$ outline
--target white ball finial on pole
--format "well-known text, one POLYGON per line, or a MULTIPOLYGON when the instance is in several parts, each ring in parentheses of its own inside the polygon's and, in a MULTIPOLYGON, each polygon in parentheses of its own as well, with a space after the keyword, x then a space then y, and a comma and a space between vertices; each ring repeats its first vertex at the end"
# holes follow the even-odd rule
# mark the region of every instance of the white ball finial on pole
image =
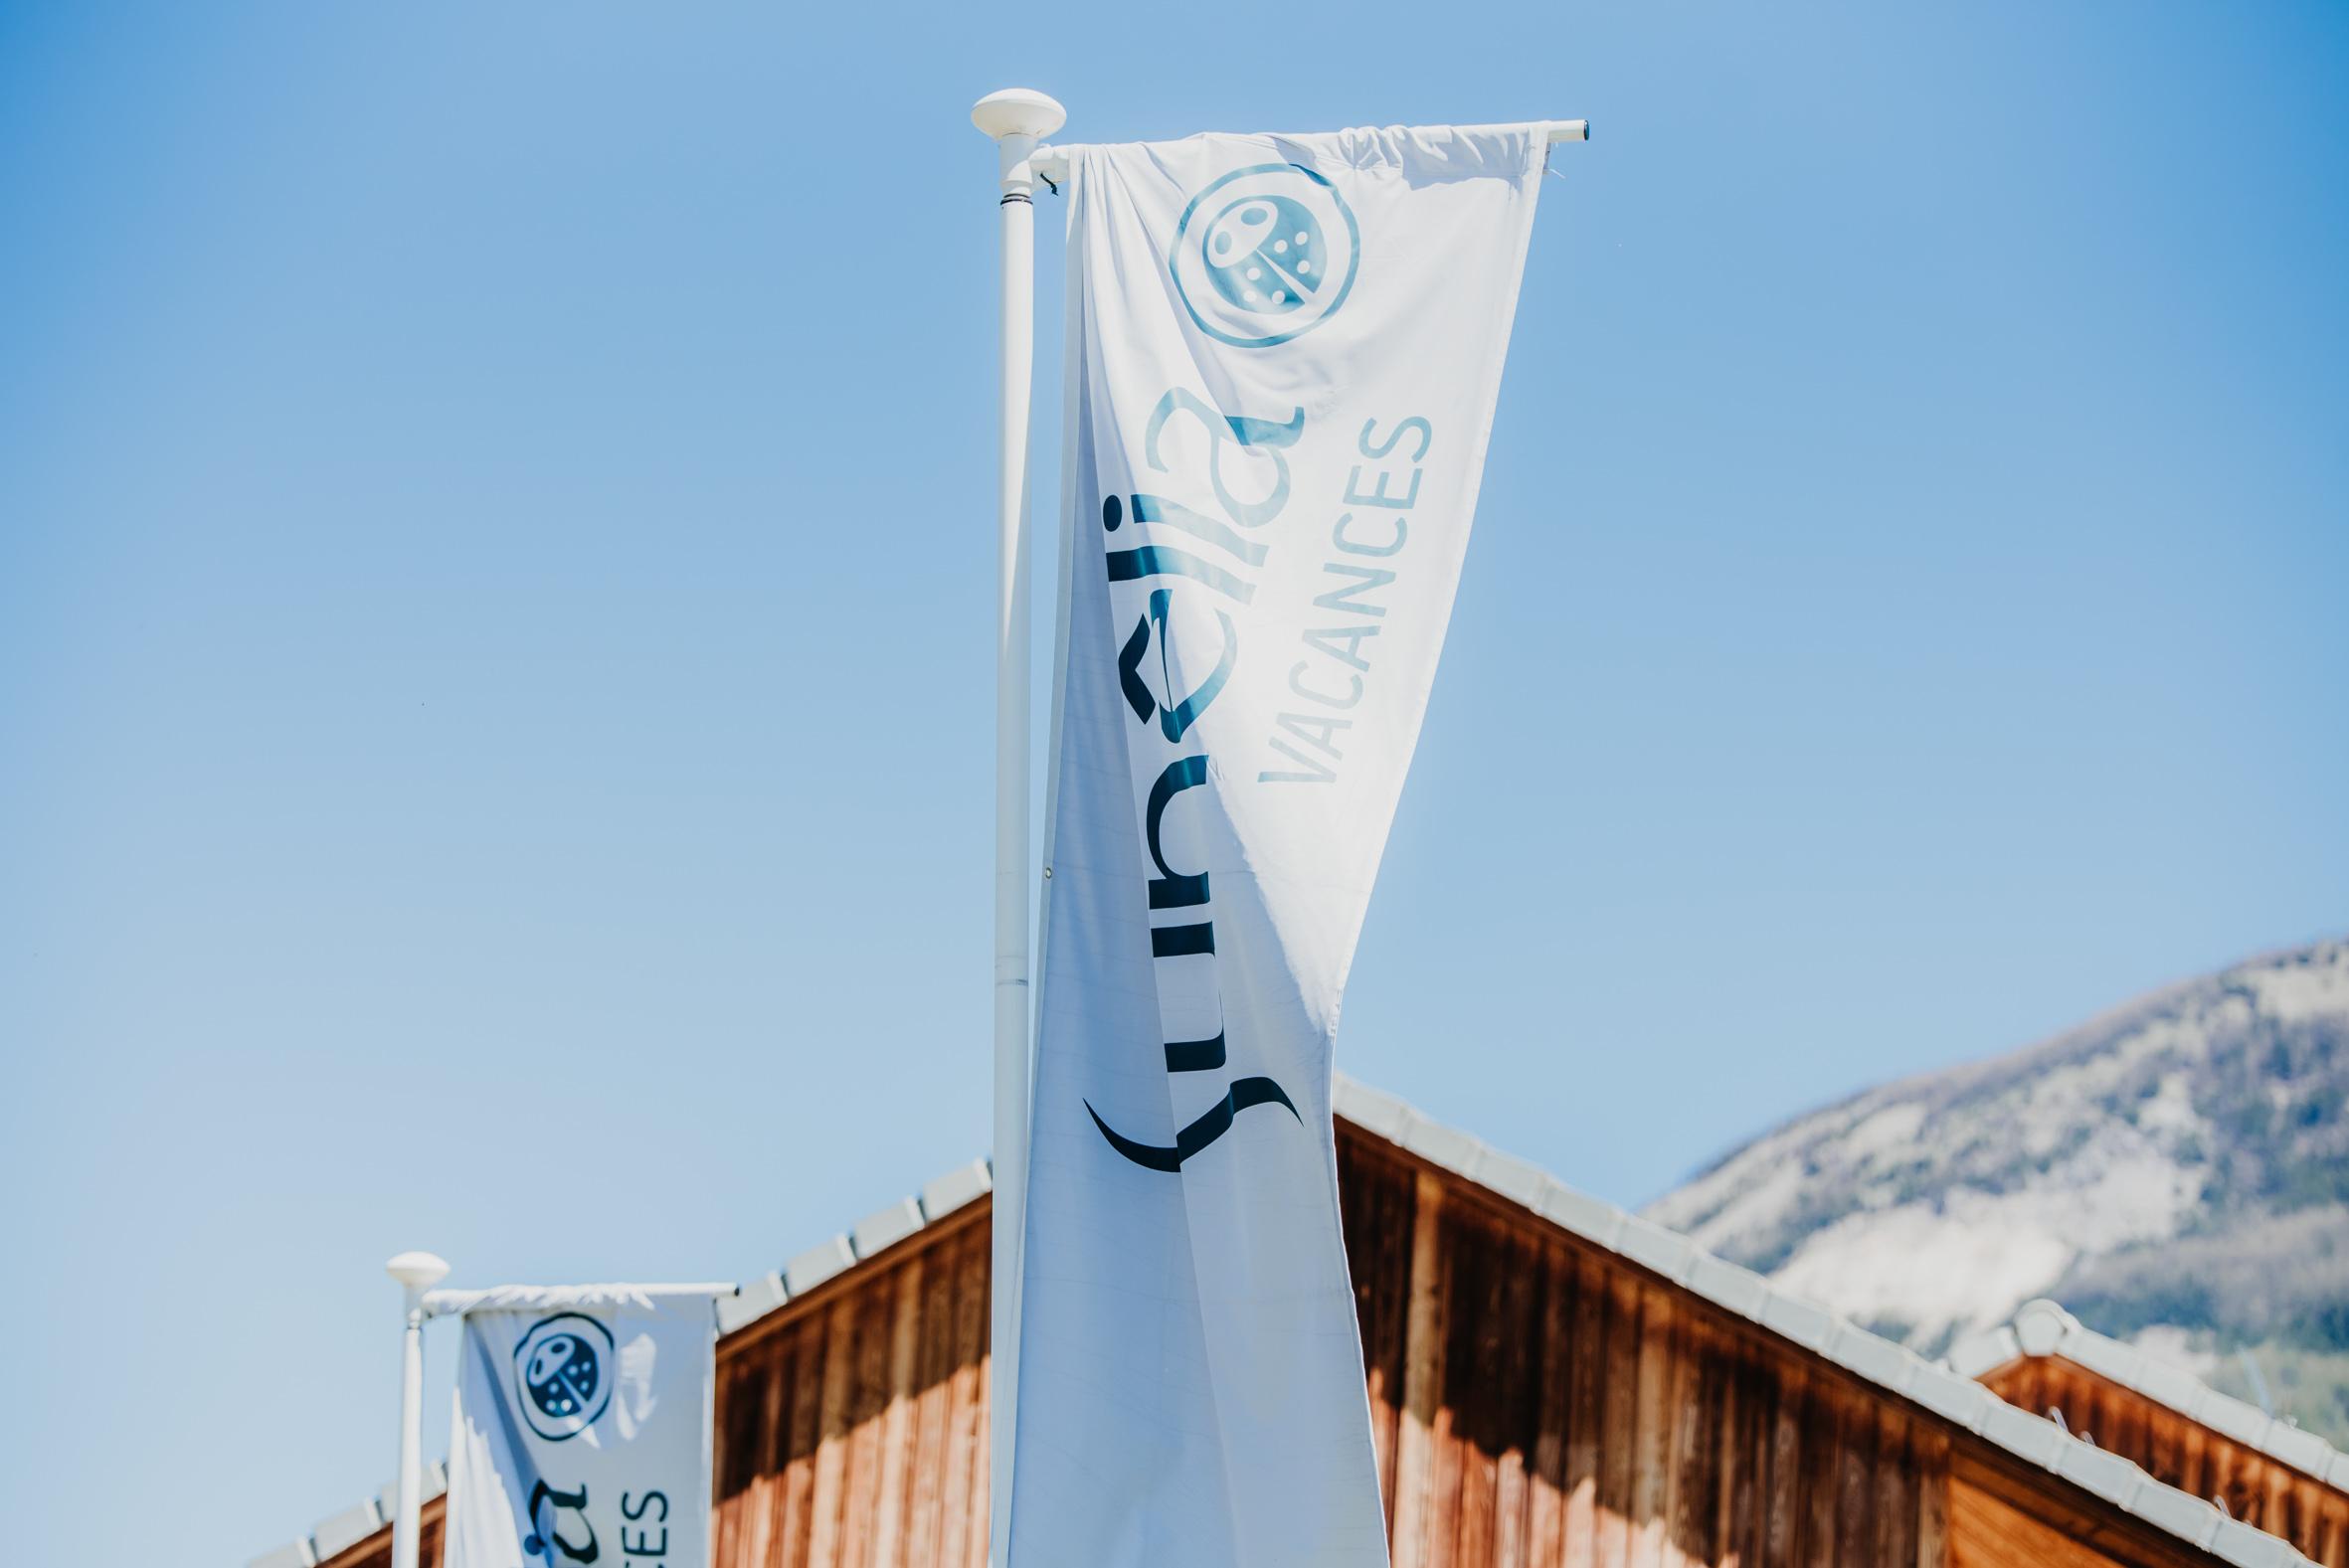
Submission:
POLYGON ((1063 105, 1038 90, 1015 88, 991 93, 973 106, 972 121, 997 143, 1000 181, 1001 328, 997 587, 994 962, 994 1088, 990 1358, 991 1559, 995 1568, 1005 1568, 1017 1366, 1019 1244, 1022 1228, 1028 1116, 1030 858, 1029 832, 1030 639, 1027 533, 1027 459, 1033 344, 1033 155, 1039 140, 1066 123, 1063 105))
POLYGON ((451 1266, 441 1258, 428 1252, 412 1251, 400 1253, 386 1263, 386 1272, 411 1295, 420 1295, 445 1279, 451 1271, 451 1266))
POLYGON ((392 1568, 418 1568, 421 1501, 421 1460, 422 1330, 425 1293, 449 1275, 451 1265, 434 1254, 410 1250, 388 1260, 385 1271, 404 1289, 404 1325, 399 1460, 393 1526, 392 1568))
POLYGON ((1066 122, 1066 111, 1058 101, 1039 91, 1023 88, 1009 88, 991 93, 977 102, 972 111, 973 121, 982 132, 998 141, 1007 136, 1024 135, 1040 140, 1057 130, 1066 122))

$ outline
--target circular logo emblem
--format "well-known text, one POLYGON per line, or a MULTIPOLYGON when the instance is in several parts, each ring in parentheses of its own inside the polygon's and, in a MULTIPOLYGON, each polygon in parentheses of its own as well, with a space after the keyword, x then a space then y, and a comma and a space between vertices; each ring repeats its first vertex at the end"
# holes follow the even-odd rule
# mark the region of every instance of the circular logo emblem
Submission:
POLYGON ((1358 258, 1358 234, 1354 215, 1325 178, 1297 164, 1276 163, 1249 167, 1221 176, 1190 201, 1178 223, 1174 246, 1173 273, 1177 290, 1196 325, 1216 340, 1238 347, 1267 347, 1299 336, 1336 312, 1353 286, 1358 258))
POLYGON ((603 1413, 610 1398, 609 1367, 614 1346, 609 1330, 598 1320, 578 1313, 562 1313, 541 1320, 523 1336, 514 1357, 523 1413, 532 1430, 547 1441, 564 1441, 589 1428, 603 1413))

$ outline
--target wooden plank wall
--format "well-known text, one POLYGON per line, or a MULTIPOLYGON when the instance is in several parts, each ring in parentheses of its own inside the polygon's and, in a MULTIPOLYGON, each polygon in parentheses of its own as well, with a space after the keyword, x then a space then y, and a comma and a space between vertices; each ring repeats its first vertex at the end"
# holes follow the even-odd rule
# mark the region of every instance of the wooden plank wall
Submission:
MULTIPOLYGON (((1952 1431, 1935 1419, 1368 1134, 1340 1126, 1340 1177, 1394 1568, 2021 1568, 2048 1561, 2034 1540, 2103 1536, 2122 1542, 2064 1560, 2175 1568, 2165 1547, 2128 1548, 2132 1526, 2104 1505, 2043 1478, 1984 1471, 1966 1496, 1987 1500, 1952 1517, 1952 1431)), ((724 1340, 718 1346, 713 1568, 984 1568, 987 1548, 988 1205, 977 1203, 724 1340)), ((388 1531, 380 1531, 327 1568, 388 1568, 388 1531)), ((439 1501, 427 1507, 422 1561, 439 1568, 439 1501)))
POLYGON ((919 1233, 916 1243, 814 1311, 785 1312, 730 1342, 719 1370, 713 1559, 716 1568, 984 1568, 988 1549, 987 1360, 989 1229, 966 1221, 945 1234, 919 1233))
POLYGON ((2349 1496, 2299 1470, 2233 1441, 2153 1399, 2059 1357, 2026 1357, 1984 1378, 2003 1400, 2039 1414, 2059 1409, 2071 1431, 2134 1462, 2154 1478, 2198 1496, 2219 1500, 2233 1516, 2286 1539, 2304 1555, 2327 1568, 2349 1568, 2349 1496))
POLYGON ((1466 1184, 1363 1145, 1343 1149, 1344 1204, 1395 1568, 1658 1568, 1737 1564, 1744 1568, 1939 1568, 1945 1560, 1947 1440, 1936 1425, 1823 1367, 1809 1368, 1677 1290, 1495 1205, 1466 1184))

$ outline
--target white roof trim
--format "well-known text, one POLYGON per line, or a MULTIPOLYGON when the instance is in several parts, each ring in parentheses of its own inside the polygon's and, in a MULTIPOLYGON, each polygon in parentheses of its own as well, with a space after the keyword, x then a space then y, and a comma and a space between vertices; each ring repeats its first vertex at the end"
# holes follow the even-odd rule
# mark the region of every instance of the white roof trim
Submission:
MULTIPOLYGON (((1356 1127, 1545 1219, 1844 1367, 1864 1380, 1892 1391, 2172 1535, 2241 1568, 2285 1568, 2307 1562, 2286 1541, 2227 1518, 2215 1505, 2153 1480, 2134 1465, 2071 1438, 2053 1423, 2005 1404, 1981 1384, 1770 1284, 1767 1280, 1705 1251, 1688 1238, 1569 1187, 1555 1177, 1423 1115, 1405 1103, 1338 1074, 1334 1098, 1335 1113, 1356 1127)), ((841 1232, 718 1304, 721 1335, 734 1332, 864 1259, 854 1235, 841 1232)), ((927 1185, 919 1197, 885 1210, 858 1227, 868 1241, 891 1246, 989 1191, 989 1166, 977 1160, 927 1185)), ((249 1563, 249 1568, 305 1568, 319 1559, 313 1538, 308 1536, 249 1563)))
POLYGON ((2325 1439, 2214 1388, 2128 1344, 2087 1328, 2055 1301, 2038 1298, 2019 1308, 2012 1325, 1973 1336, 1952 1347, 1948 1358, 1955 1372, 1978 1380, 2025 1357, 2060 1357, 2144 1396, 2338 1490, 2349 1491, 2349 1456, 2334 1449, 2325 1439))

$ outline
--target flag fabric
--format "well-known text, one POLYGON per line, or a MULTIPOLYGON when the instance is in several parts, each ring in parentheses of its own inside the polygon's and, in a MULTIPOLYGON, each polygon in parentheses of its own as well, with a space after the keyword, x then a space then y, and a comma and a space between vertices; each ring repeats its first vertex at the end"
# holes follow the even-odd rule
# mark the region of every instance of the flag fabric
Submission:
POLYGON ((1544 126, 1248 135, 1072 150, 1062 628, 1049 790, 1041 994, 1021 1285, 1021 1332, 1010 1527, 1011 1568, 1374 1568, 1386 1555, 1358 1336, 1338 1212, 1330 1075, 1341 997, 1443 642, 1473 513, 1547 144, 1544 126))
POLYGON ((715 1319, 710 1293, 628 1286, 593 1286, 561 1289, 508 1288, 487 1293, 465 1311, 451 1453, 444 1568, 553 1568, 584 1563, 707 1568, 715 1319))

